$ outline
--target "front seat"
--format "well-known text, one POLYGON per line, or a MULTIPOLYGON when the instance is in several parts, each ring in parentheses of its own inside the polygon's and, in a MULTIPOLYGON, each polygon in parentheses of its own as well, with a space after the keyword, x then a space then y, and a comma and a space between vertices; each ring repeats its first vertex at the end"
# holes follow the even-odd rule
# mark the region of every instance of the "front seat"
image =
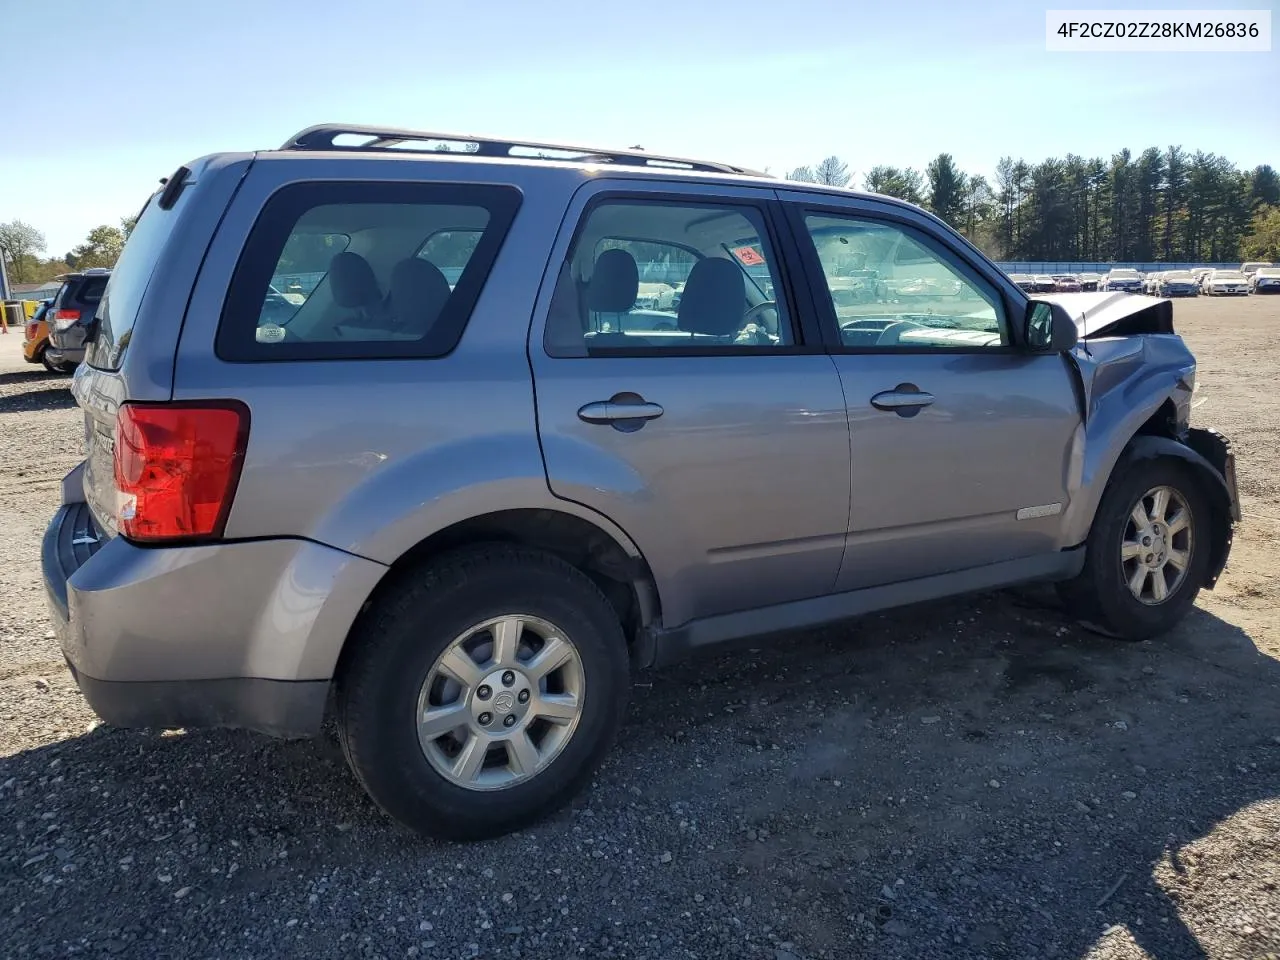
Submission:
POLYGON ((396 333, 409 333, 418 338, 424 337, 434 326, 451 294, 451 289, 444 274, 430 261, 415 256, 401 261, 392 270, 387 303, 391 323, 396 333))
POLYGON ((685 284, 677 314, 678 326, 682 331, 724 339, 736 335, 741 328, 746 306, 744 277, 739 267, 730 260, 719 258, 707 258, 698 261, 693 267, 685 284))
POLYGON ((591 337, 591 343, 600 346, 644 345, 639 338, 628 337, 622 332, 623 318, 634 307, 639 291, 639 271, 634 257, 624 249, 609 249, 600 254, 595 261, 586 292, 587 309, 590 313, 610 323, 611 331, 607 333, 597 333, 591 337))

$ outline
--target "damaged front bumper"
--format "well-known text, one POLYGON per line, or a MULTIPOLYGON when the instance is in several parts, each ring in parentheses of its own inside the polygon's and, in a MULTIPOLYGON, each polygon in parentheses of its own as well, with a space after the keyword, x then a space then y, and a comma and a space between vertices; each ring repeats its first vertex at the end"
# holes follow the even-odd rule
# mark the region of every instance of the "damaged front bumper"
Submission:
POLYGON ((1229 502, 1229 511, 1232 522, 1239 522, 1242 518, 1239 499, 1234 456, 1229 440, 1216 430, 1205 428, 1193 428, 1188 431, 1187 445, 1210 463, 1223 479, 1229 502))
POLYGON ((1202 479, 1202 489, 1209 499, 1213 517, 1210 525, 1209 562, 1203 585, 1212 590, 1225 568, 1233 542, 1234 526, 1241 518, 1241 514, 1234 457, 1229 440, 1215 430, 1206 428, 1190 428, 1177 440, 1165 436, 1139 435, 1127 447, 1126 460, 1166 457, 1183 461, 1202 479))
POLYGON ((1205 428, 1192 428, 1187 431, 1186 445, 1207 462, 1222 481, 1222 492, 1225 496, 1227 518, 1219 518, 1222 529, 1215 532, 1209 567, 1207 571, 1204 586, 1211 589, 1215 586, 1228 561, 1233 539, 1234 525, 1240 521, 1242 516, 1239 498, 1234 457, 1229 440, 1216 430, 1205 428))

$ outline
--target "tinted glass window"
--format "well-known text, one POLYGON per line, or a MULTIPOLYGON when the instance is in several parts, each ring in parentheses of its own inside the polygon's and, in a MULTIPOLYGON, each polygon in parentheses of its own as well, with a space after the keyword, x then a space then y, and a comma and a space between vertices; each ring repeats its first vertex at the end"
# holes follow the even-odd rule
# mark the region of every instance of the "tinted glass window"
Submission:
POLYGON ((90 277, 80 281, 74 293, 74 299, 86 304, 98 304, 102 298, 107 285, 107 277, 90 277))
POLYGON ((440 231, 430 236, 416 255, 432 263, 444 273, 451 285, 456 284, 475 250, 483 234, 481 230, 467 229, 452 229, 440 231))
MULTIPOLYGON (((131 338, 135 320, 161 250, 176 221, 176 208, 162 211, 152 198, 145 206, 102 292, 96 315, 98 319, 97 331, 87 350, 87 362, 92 366, 113 370, 119 368, 131 338)), ((185 195, 179 195, 178 205, 185 201, 185 195)))
POLYGON ((546 330, 546 347, 552 356, 587 356, 612 352, 656 349, 665 352, 745 351, 785 347, 796 342, 786 307, 773 293, 779 286, 777 265, 761 211, 753 206, 609 200, 592 207, 579 229, 572 249, 561 269, 546 330))
POLYGON ((883 222, 831 215, 808 215, 805 221, 823 270, 843 343, 850 347, 886 349, 968 349, 1004 346, 1009 340, 1000 298, 959 264, 914 232, 883 222))
POLYGON ((516 209, 519 194, 507 187, 450 187, 416 184, 312 183, 285 188, 267 203, 243 251, 224 309, 217 340, 218 355, 229 360, 285 360, 351 357, 439 356, 451 351, 458 341, 516 209))

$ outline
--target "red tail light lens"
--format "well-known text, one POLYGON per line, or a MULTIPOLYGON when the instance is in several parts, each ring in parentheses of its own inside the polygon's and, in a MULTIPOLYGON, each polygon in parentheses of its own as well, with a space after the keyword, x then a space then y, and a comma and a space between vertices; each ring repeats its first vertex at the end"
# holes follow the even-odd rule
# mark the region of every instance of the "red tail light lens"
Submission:
POLYGON ((53 319, 56 321, 79 321, 81 317, 81 311, 70 309, 60 309, 55 312, 53 319))
POLYGON ((114 451, 114 478, 120 494, 119 531, 131 539, 150 542, 221 536, 239 478, 248 436, 249 412, 242 404, 226 402, 214 404, 121 405, 117 418, 114 451))
POLYGON ((33 341, 36 339, 39 323, 35 321, 28 322, 25 328, 25 339, 28 341, 33 341))

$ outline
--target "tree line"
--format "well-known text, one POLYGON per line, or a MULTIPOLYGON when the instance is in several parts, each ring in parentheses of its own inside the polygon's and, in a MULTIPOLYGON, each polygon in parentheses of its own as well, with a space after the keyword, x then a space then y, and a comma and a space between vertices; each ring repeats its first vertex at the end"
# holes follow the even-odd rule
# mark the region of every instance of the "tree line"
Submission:
MULTIPOLYGON (((1243 171, 1223 156, 1173 146, 1147 149, 1135 157, 1127 147, 1107 159, 1069 155, 1033 164, 1003 156, 992 177, 961 171, 950 154, 941 153, 922 170, 884 165, 873 166, 862 179, 865 190, 900 198, 928 209, 963 233, 995 260, 1135 262, 1229 262, 1250 259, 1280 261, 1280 174, 1268 164, 1243 171)), ((60 257, 45 258, 47 240, 37 228, 18 220, 0 224, 0 241, 13 283, 41 283, 72 270, 115 265, 135 220, 123 217, 118 226, 104 224, 91 229, 83 242, 60 257)), ((847 164, 834 154, 814 165, 792 169, 786 179, 844 187, 855 179, 847 164)))
MULTIPOLYGON (((1107 159, 1069 155, 1032 164, 1004 156, 996 166, 993 179, 959 170, 951 154, 941 153, 921 171, 910 167, 874 166, 862 179, 865 190, 901 198, 931 211, 964 234, 994 259, 1042 261, 1070 260, 1124 262, 1225 262, 1253 259, 1280 260, 1280 176, 1269 164, 1242 171, 1223 156, 1171 146, 1167 149, 1149 148, 1135 158, 1128 148, 1107 159)), ((833 155, 815 166, 795 168, 787 179, 846 187, 854 178, 845 163, 833 155)))
POLYGON ((136 221, 136 217, 121 218, 118 226, 100 225, 90 230, 84 241, 60 257, 43 257, 48 247, 45 235, 35 227, 18 219, 0 225, 0 255, 4 255, 10 281, 14 283, 44 283, 63 273, 97 267, 111 267, 115 264, 136 221))

